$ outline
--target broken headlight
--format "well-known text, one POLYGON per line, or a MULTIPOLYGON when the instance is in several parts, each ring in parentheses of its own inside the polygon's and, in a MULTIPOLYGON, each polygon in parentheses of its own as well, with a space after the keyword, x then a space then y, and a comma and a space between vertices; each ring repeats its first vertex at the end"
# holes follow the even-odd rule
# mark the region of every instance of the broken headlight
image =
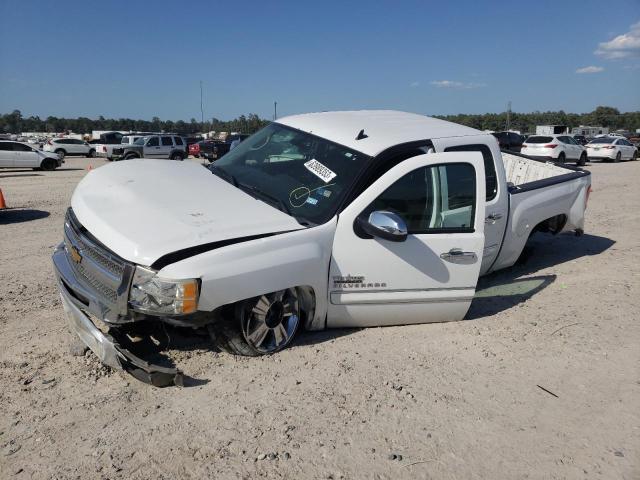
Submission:
POLYGON ((129 298, 129 304, 133 310, 144 313, 164 315, 180 315, 196 312, 199 292, 198 279, 171 280, 158 277, 155 271, 137 265, 133 278, 129 298))

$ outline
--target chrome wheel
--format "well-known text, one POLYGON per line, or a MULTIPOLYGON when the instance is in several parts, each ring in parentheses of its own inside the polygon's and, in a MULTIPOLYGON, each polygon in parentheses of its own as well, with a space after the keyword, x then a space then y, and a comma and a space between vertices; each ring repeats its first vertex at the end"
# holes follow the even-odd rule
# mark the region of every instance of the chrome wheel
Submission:
POLYGON ((300 323, 300 309, 298 295, 295 288, 292 288, 264 295, 247 301, 241 306, 241 327, 244 338, 251 347, 261 354, 272 353, 282 349, 290 343, 300 323))

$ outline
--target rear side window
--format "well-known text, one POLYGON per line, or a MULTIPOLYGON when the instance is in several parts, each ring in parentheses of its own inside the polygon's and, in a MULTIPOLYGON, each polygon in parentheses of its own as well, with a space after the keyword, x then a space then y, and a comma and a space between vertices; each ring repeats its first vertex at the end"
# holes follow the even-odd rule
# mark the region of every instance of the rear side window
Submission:
POLYGON ((178 145, 184 145, 183 140, 181 137, 174 137, 175 141, 175 144, 178 145))
POLYGON ((497 176, 493 157, 491 151, 487 145, 479 144, 473 145, 464 145, 449 147, 444 150, 445 152, 464 151, 476 151, 482 154, 484 162, 486 182, 486 200, 489 201, 495 198, 497 194, 498 188, 497 176))
POLYGON ((536 144, 549 143, 553 141, 553 138, 549 136, 530 136, 526 141, 526 143, 532 144, 536 144))
POLYGON ((167 136, 163 136, 162 138, 161 136, 162 145, 165 146, 173 146, 173 142, 171 137, 167 136))

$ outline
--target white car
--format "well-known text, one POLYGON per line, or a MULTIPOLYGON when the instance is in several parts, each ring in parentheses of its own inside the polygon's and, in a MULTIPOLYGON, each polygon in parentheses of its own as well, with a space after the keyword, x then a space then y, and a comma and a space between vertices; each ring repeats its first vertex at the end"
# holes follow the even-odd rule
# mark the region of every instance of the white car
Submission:
POLYGON ((0 141, 0 168, 30 168, 46 170, 53 170, 61 166, 64 160, 54 153, 45 152, 25 143, 13 141, 0 141))
POLYGON ((560 135, 533 135, 527 138, 522 147, 521 154, 542 159, 556 161, 560 163, 564 163, 568 161, 575 161, 577 165, 582 166, 586 164, 587 158, 586 149, 581 145, 572 137, 566 134, 560 135))
POLYGON ((611 160, 617 162, 624 160, 636 160, 638 155, 638 148, 629 142, 625 137, 610 136, 600 137, 594 139, 586 145, 588 159, 611 160))
POLYGON ((89 157, 96 157, 96 151, 95 147, 87 142, 81 140, 68 138, 54 138, 47 141, 44 146, 43 150, 49 152, 55 152, 61 159, 68 155, 77 155, 89 157))
POLYGON ((478 276, 514 265, 532 232, 582 232, 592 174, 501 152, 494 136, 471 128, 415 114, 387 111, 313 113, 277 119, 206 168, 196 163, 140 159, 112 163, 88 173, 76 187, 64 224, 64 240, 53 253, 56 279, 72 330, 109 366, 124 369, 158 386, 180 382, 179 372, 142 361, 128 347, 127 332, 132 334, 143 325, 168 323, 186 327, 207 326, 220 346, 240 355, 270 354, 288 346, 298 330, 392 325, 460 320, 464 317, 474 296, 478 276))

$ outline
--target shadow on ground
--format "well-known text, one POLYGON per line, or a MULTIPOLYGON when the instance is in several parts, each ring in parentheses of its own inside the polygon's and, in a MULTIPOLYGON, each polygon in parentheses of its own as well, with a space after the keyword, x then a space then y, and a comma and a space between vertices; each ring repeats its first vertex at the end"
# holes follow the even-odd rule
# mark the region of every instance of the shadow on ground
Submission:
POLYGON ((26 177, 43 176, 43 174, 37 173, 24 173, 22 174, 10 174, 8 175, 0 174, 0 179, 3 179, 15 177, 26 177))
POLYGON ((547 287, 556 280, 556 275, 552 274, 535 276, 527 276, 547 268, 588 256, 601 254, 616 243, 612 239, 588 234, 577 237, 570 235, 553 236, 549 234, 537 233, 530 239, 517 263, 512 267, 481 278, 478 282, 474 299, 466 316, 465 320, 473 320, 490 316, 513 307, 526 301, 547 287))
POLYGON ((46 211, 31 209, 2 209, 0 212, 0 225, 1 225, 25 222, 42 219, 47 217, 51 214, 46 211))

